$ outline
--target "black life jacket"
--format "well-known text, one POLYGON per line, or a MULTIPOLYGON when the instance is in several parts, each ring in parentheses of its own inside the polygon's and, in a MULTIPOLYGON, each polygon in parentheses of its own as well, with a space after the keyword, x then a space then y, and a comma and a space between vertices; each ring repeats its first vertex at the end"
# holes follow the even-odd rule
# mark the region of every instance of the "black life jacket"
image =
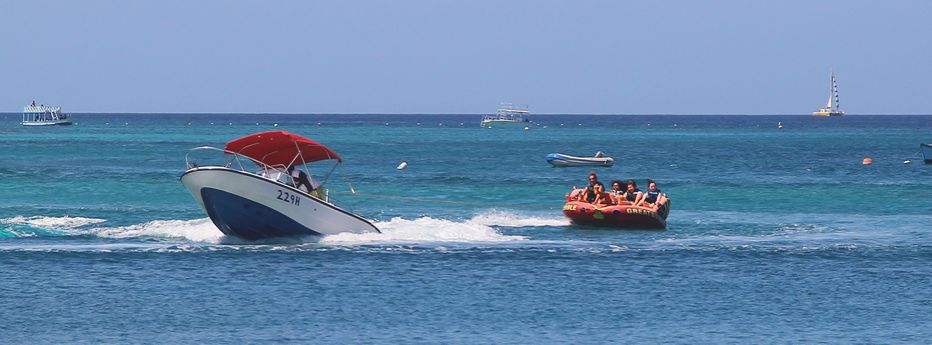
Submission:
POLYGON ((626 200, 630 202, 634 202, 636 199, 637 193, 641 192, 640 191, 639 189, 636 189, 632 192, 626 192, 625 196, 626 200))
POLYGON ((649 203, 653 203, 657 202, 658 198, 661 193, 661 189, 656 189, 653 191, 648 190, 646 193, 645 201, 649 203))

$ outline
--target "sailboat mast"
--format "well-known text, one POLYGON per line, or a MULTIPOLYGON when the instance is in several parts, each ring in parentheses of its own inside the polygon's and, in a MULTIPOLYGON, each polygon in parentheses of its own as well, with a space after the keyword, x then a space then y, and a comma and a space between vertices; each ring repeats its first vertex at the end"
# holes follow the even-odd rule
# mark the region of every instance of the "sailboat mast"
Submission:
POLYGON ((835 102, 834 101, 836 109, 840 109, 840 105, 836 79, 833 73, 832 74, 832 89, 835 102))

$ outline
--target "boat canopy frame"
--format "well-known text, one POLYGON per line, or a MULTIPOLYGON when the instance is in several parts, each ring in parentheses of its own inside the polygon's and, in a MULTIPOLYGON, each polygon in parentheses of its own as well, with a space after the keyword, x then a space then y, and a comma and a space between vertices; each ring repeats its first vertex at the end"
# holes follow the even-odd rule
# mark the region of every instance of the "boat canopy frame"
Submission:
MULTIPOLYGON (((185 156, 185 166, 187 170, 205 167, 200 165, 193 159, 189 156, 194 152, 207 151, 220 152, 231 156, 223 167, 261 176, 270 180, 281 181, 281 176, 287 176, 285 184, 297 189, 297 184, 292 176, 287 171, 287 167, 295 165, 299 158, 305 171, 310 171, 308 164, 302 157, 300 149, 296 143, 296 148, 298 152, 292 159, 289 164, 268 164, 258 159, 236 152, 225 149, 212 146, 202 146, 189 149, 185 156), (255 164, 260 170, 261 174, 248 169, 244 161, 255 164), (276 178, 272 178, 274 173, 281 173, 276 178)), ((330 178, 337 167, 342 165, 342 160, 334 159, 336 162, 323 177, 319 188, 326 186, 330 178)), ((329 194, 323 197, 329 202, 329 194)))

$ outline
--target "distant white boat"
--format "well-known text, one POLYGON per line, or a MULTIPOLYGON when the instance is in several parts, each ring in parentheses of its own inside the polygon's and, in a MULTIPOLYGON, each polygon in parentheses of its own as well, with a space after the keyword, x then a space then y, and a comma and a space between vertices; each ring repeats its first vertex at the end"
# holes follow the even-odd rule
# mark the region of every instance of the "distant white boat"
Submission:
POLYGON ((72 123, 67 114, 61 113, 61 108, 52 106, 38 105, 37 106, 34 100, 31 104, 24 107, 23 116, 21 124, 25 126, 40 126, 63 125, 71 125, 72 123))
POLYGON ((599 150, 593 157, 583 157, 575 156, 559 153, 554 153, 548 154, 546 158, 548 163, 556 167, 596 166, 602 166, 606 167, 613 166, 614 162, 613 158, 606 156, 599 150))
POLYGON ((920 144, 920 148, 924 163, 927 164, 932 164, 932 144, 920 144))
POLYGON ((480 125, 481 127, 490 128, 500 128, 515 127, 519 128, 526 127, 530 124, 529 111, 526 106, 521 107, 506 103, 503 103, 494 115, 487 115, 481 120, 480 125))
POLYGON ((812 113, 813 116, 840 116, 845 115, 845 112, 840 109, 840 106, 838 92, 836 79, 833 71, 830 76, 830 94, 826 106, 812 113))

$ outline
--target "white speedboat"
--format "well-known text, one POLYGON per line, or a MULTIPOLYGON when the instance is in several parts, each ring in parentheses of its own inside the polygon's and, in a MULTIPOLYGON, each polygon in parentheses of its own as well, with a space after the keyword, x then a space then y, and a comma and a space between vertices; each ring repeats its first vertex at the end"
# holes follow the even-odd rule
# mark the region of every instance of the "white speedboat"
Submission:
POLYGON ((494 115, 488 115, 484 116, 480 123, 480 127, 491 128, 508 128, 513 127, 518 128, 530 126, 529 111, 526 106, 524 107, 515 106, 504 102, 494 115))
POLYGON ((68 115, 61 112, 61 108, 52 106, 38 105, 37 106, 34 100, 31 104, 24 107, 22 120, 21 124, 25 126, 41 126, 64 125, 71 125, 72 123, 68 115))
POLYGON ((838 92, 836 79, 834 74, 832 71, 830 78, 830 94, 827 102, 825 107, 821 108, 811 114, 814 116, 840 116, 845 115, 845 112, 840 109, 840 106, 838 92))
POLYGON ((211 147, 199 147, 191 150, 185 157, 187 169, 181 177, 181 182, 193 195, 215 225, 226 235, 251 240, 279 237, 321 236, 342 233, 371 233, 380 232, 371 222, 360 216, 342 209, 330 202, 328 193, 323 185, 311 177, 311 189, 309 193, 297 170, 289 172, 288 167, 303 166, 306 172, 308 163, 330 160, 336 161, 330 173, 343 161, 339 155, 320 143, 285 131, 271 131, 258 133, 231 141, 222 149, 211 147), (225 154, 219 165, 203 165, 191 157, 194 152, 202 153, 225 154))
POLYGON ((613 158, 603 155, 601 151, 599 151, 592 157, 583 157, 575 156, 559 153, 553 153, 546 155, 547 162, 556 167, 594 166, 604 166, 606 167, 613 166, 614 162, 613 158))

